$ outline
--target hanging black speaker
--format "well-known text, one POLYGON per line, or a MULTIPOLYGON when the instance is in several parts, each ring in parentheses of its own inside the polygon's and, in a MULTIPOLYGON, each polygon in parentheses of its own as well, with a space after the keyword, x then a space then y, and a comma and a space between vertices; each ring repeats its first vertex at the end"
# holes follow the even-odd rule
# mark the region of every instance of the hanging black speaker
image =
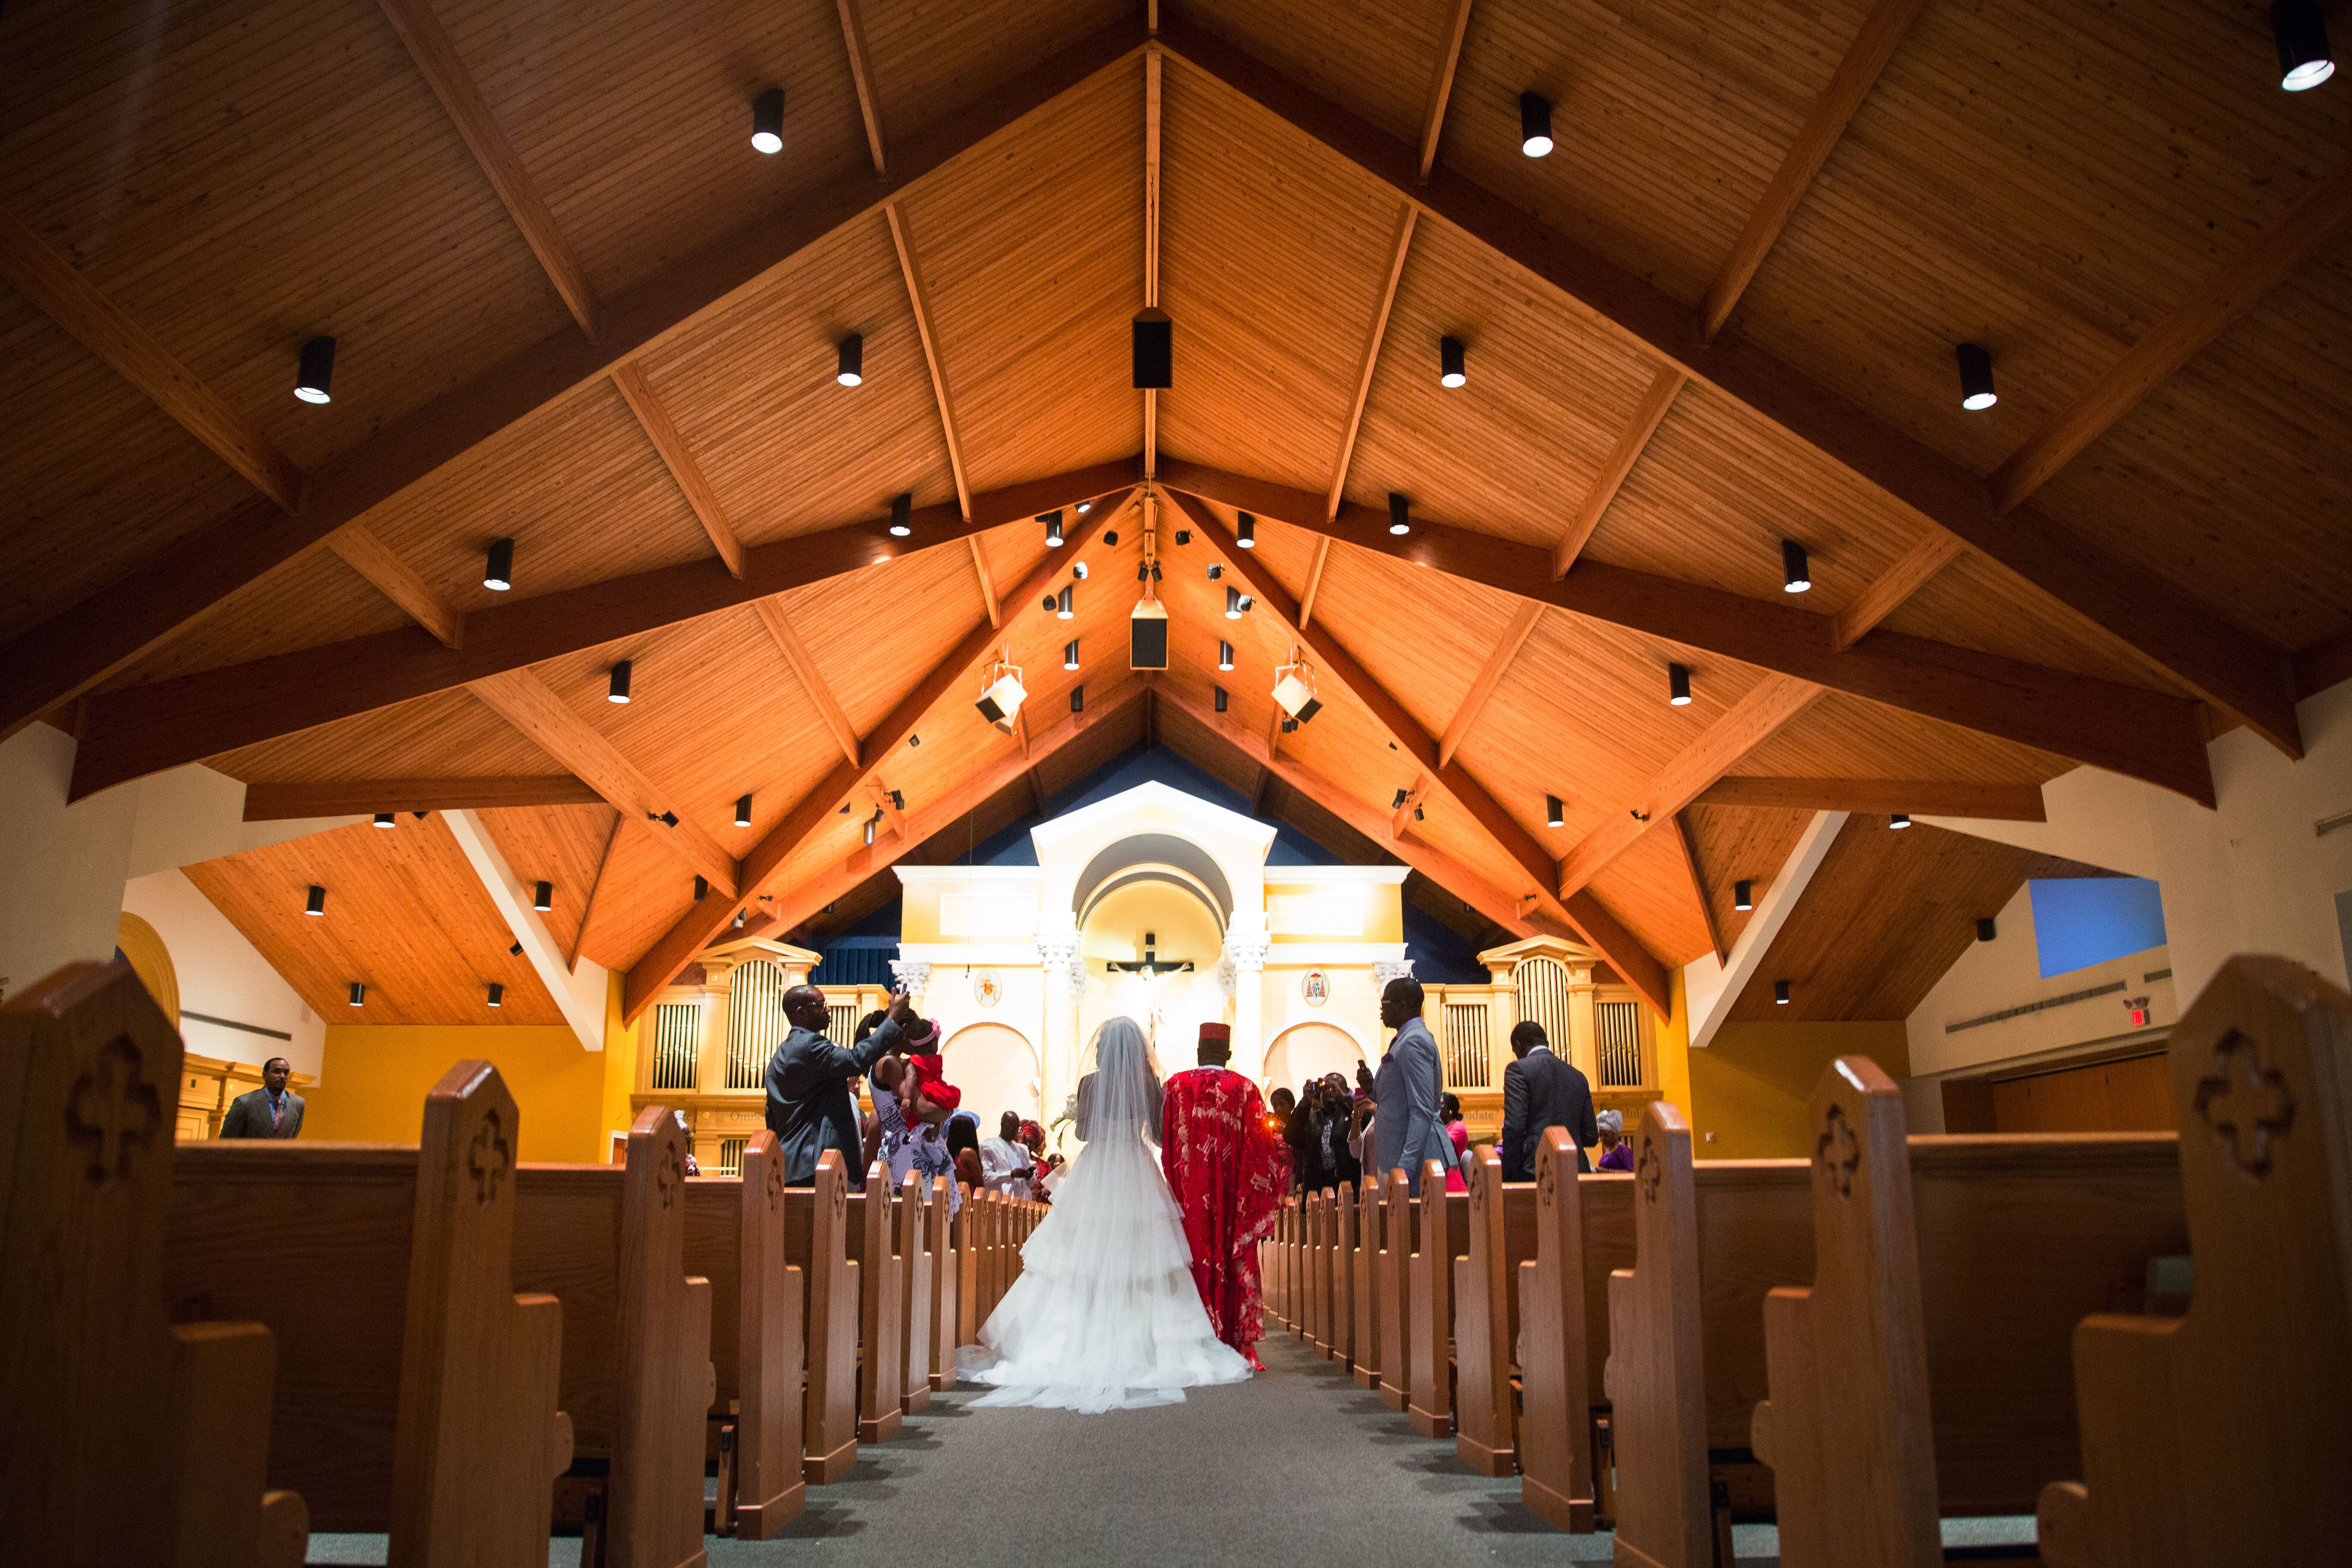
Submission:
POLYGON ((1143 311, 1134 319, 1132 329, 1133 385, 1137 390, 1167 389, 1172 387, 1172 321, 1165 312, 1154 308, 1143 311))

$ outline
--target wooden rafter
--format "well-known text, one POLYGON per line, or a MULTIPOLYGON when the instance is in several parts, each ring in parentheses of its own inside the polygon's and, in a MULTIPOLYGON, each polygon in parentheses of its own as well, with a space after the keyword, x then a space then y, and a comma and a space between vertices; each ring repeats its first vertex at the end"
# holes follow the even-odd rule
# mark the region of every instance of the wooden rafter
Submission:
POLYGON ((1693 804, 1874 813, 1904 812, 1923 815, 2038 821, 2046 821, 2042 788, 2033 784, 1997 784, 1954 780, 1872 779, 1726 775, 1695 796, 1693 804))
POLYGON ((1551 578, 1549 550, 1418 518, 1405 538, 1389 535, 1387 513, 1350 503, 1325 521, 1318 494, 1171 459, 1162 482, 1191 494, 1570 612, 2145 779, 2210 805, 2214 795, 2202 714, 2189 700, 1880 630, 1843 652, 1830 647, 1828 617, 1588 559, 1564 579, 1551 578))
POLYGON ((884 208, 929 370, 948 455, 962 514, 968 520, 971 514, 972 497, 968 485, 954 409, 908 222, 899 203, 886 204, 884 208))
POLYGON ((1420 182, 1426 183, 1433 165, 1444 117, 1458 65, 1473 0, 1456 0, 1442 40, 1440 55, 1435 64, 1423 119, 1418 160, 1420 182))
MULTIPOLYGON (((1353 399, 1328 488, 1327 512, 1336 513, 1341 500, 1381 346, 1419 214, 1418 209, 1408 203, 1402 212, 1381 298, 1369 330, 1353 399)), ((1463 0, 1463 10, 1466 16, 1467 0, 1463 0)))
POLYGON ((1417 776, 1415 783, 1406 792, 1403 800, 1392 812, 1389 827, 1389 837, 1392 839, 1402 838, 1409 830, 1415 811, 1420 810, 1430 783, 1428 775, 1424 773, 1417 776))
POLYGON ((1567 576, 1673 404, 1687 378, 1674 365, 1660 366, 1616 443, 1608 462, 1579 504, 1554 550, 1553 576, 1567 576))
POLYGON ((462 643, 463 618, 376 534, 363 524, 353 523, 327 537, 326 547, 396 604, 445 647, 455 649, 462 643))
POLYGON ((381 7, 457 129, 583 333, 592 340, 597 335, 597 302, 581 264, 557 225, 550 209, 487 106, 427 0, 380 0, 381 7))
POLYGON ((715 889, 731 894, 737 885, 738 863, 701 826, 677 809, 676 801, 620 751, 614 744, 571 709, 546 682, 529 670, 514 670, 470 683, 467 689, 522 734, 583 780, 625 816, 646 823, 651 837, 689 871, 704 876, 715 889), (658 820, 667 814, 677 817, 674 826, 658 820))
POLYGON ((1318 538, 1312 564, 1300 600, 1299 622, 1302 627, 1310 624, 1322 578, 1333 541, 1328 537, 1318 538))
POLYGON ((1922 7, 1925 0, 1877 0, 1799 131, 1701 303, 1702 339, 1711 341, 1721 329, 1922 7))
POLYGON ((1840 650, 1852 647, 1895 611, 1931 579, 1965 552, 1966 547, 1954 536, 1938 529, 1929 529, 1832 619, 1831 646, 1840 650))
POLYGON ((744 576, 743 549, 714 491, 688 446, 656 395, 639 363, 628 361, 614 367, 611 378, 691 507, 730 574, 739 579, 744 576))
POLYGON ((583 911, 567 959, 567 967, 575 969, 589 925, 593 915, 602 886, 619 837, 626 821, 625 815, 616 811, 583 904, 583 911))
MULTIPOLYGON (((313 476, 299 515, 257 513, 244 505, 207 523, 175 528, 180 541, 0 647, 0 734, 89 688, 166 640, 219 601, 286 563, 340 527, 390 503, 449 464, 675 333, 1006 128, 1076 90, 1142 48, 1145 32, 1129 17, 1081 40, 896 146, 890 180, 878 183, 861 172, 819 187, 756 218, 600 305, 595 341, 569 328, 522 350, 341 455, 313 476)), ((22 248, 0 234, 0 256, 14 263, 22 248)))
POLYGON ((1675 813, 1674 821, 1682 861, 1699 907, 1713 952, 1719 964, 1727 960, 1728 950, 1712 901, 1703 870, 1694 831, 1685 810, 1675 813))
POLYGON ((1998 514, 2009 514, 2132 409, 2141 399, 2253 306, 2352 221, 2352 161, 2347 161, 2245 249, 2223 263, 2001 465, 1988 481, 1992 507, 1998 514))
POLYGON ((1822 688, 1785 676, 1768 676, 1672 759, 1623 810, 1613 811, 1585 835, 1560 862, 1559 895, 1563 900, 1582 888, 1662 819, 1672 819, 1736 762, 1820 696, 1822 688))
MULTIPOLYGON (((1160 308, 1160 178, 1163 56, 1156 46, 1145 50, 1145 154, 1143 185, 1143 273, 1144 306, 1148 310, 1160 308)), ((1144 473, 1148 479, 1156 473, 1157 445, 1157 390, 1146 388, 1143 392, 1143 438, 1144 473)), ((1153 31, 1157 31, 1155 0, 1153 31)))
MULTIPOLYGON (((303 510, 307 476, 256 425, 248 422, 142 327, 15 215, 0 208, 0 277, 289 515, 303 510)), ((0 734, 13 727, 16 715, 0 710, 0 734)))
POLYGON ((569 773, 540 776, 428 777, 297 782, 259 781, 247 784, 242 815, 245 821, 292 820, 407 810, 467 810, 598 803, 604 798, 580 778, 569 773))
POLYGON ((887 144, 880 118, 878 97, 869 59, 858 0, 835 0, 869 153, 877 179, 888 179, 887 144))
POLYGON ((780 599, 769 598, 756 601, 755 608, 768 632, 802 685, 803 692, 850 763, 857 766, 862 758, 861 742, 807 647, 792 626, 780 599))
POLYGON ((981 537, 976 533, 967 538, 977 582, 991 625, 1001 628, 1003 624, 1002 608, 994 588, 981 537))
POLYGON ((1734 335, 1706 343, 1693 311, 1657 285, 1601 257, 1449 169, 1434 169, 1425 187, 1417 182, 1413 150, 1198 26, 1178 17, 1164 24, 1160 39, 1169 50, 1454 226, 1653 353, 1737 401, 1774 426, 1960 539, 2017 580, 2064 607, 2200 697, 2233 713, 2291 757, 2302 754, 2288 660, 2144 565, 2111 556, 2021 508, 2000 517, 1986 507, 1984 483, 1962 465, 1734 335))
POLYGON ((1541 616, 1542 605, 1530 601, 1520 604, 1494 650, 1465 694, 1454 716, 1439 742, 1438 759, 1441 768, 1450 762, 1541 616))
POLYGON ((963 549, 962 538, 974 531, 1102 495, 1133 481, 1136 465, 1130 459, 974 497, 975 517, 966 522, 950 504, 916 509, 911 540, 893 539, 877 517, 745 550, 745 578, 734 579, 712 559, 688 562, 487 608, 467 614, 461 649, 444 648, 412 630, 377 634, 96 695, 84 703, 75 786, 85 792, 243 746, 463 685, 478 677, 561 656, 865 570, 881 557, 901 559, 921 549, 963 549))
POLYGON ((893 798, 889 789, 878 776, 870 776, 866 783, 865 791, 867 800, 888 826, 888 831, 903 839, 908 835, 907 815, 893 798))

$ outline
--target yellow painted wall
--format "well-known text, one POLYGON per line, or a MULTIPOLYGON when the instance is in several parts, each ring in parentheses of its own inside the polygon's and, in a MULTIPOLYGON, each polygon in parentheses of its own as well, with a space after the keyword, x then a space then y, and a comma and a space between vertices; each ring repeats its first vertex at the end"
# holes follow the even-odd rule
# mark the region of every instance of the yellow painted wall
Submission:
MULTIPOLYGON (((1680 1109, 1686 1123, 1692 1121, 1692 1108, 1688 1012, 1684 970, 1675 968, 1669 977, 1671 1015, 1659 1022, 1654 1040, 1656 1075, 1662 1096, 1680 1109)), ((1634 1129, 1630 1125, 1625 1130, 1629 1135, 1634 1129)))
POLYGON ((604 1155, 600 1122, 610 1053, 585 1051, 569 1026, 411 1026, 331 1024, 327 1027, 320 1083, 307 1092, 303 1134, 306 1139, 415 1143, 420 1138, 424 1097, 454 1062, 477 1058, 492 1061, 516 1101, 520 1121, 520 1159, 549 1162, 602 1161, 604 1155))
MULTIPOLYGON (((1811 1023, 1730 1023, 1722 1027, 1707 1048, 1688 1051, 1688 1088, 1695 1156, 1703 1159, 1806 1156, 1811 1153, 1806 1104, 1822 1074, 1838 1055, 1867 1055, 1896 1081, 1909 1076, 1908 1046, 1903 1019, 1881 1021, 1811 1023)), ((1681 980, 1676 975, 1678 1013, 1681 980)))
POLYGON ((640 1032, 645 1016, 635 1024, 624 1023, 622 1005, 626 974, 615 970, 609 977, 599 1122, 595 1136, 595 1152, 581 1157, 601 1163, 608 1161, 611 1145, 610 1133, 627 1131, 632 1119, 631 1098, 635 1087, 640 1032))

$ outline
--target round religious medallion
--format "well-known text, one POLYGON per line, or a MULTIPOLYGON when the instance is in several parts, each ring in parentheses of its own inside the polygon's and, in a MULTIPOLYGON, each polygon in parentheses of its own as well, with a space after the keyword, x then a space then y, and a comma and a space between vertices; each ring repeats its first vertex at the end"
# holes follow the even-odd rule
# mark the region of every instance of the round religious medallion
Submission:
POLYGON ((1302 994, 1307 1006, 1320 1007, 1329 1000, 1329 981, 1327 973, 1319 969, 1309 969, 1301 978, 1302 994))
POLYGON ((993 970, 980 970, 973 975, 973 996, 979 1005, 985 1008, 993 1008, 1002 999, 1003 989, 1002 979, 993 970))

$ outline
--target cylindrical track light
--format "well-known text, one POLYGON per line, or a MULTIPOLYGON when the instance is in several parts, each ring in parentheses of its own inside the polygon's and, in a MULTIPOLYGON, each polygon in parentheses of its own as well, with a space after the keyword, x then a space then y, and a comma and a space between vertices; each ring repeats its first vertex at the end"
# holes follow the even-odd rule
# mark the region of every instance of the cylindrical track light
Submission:
POLYGON ((631 685, 633 661, 625 659, 613 665, 610 672, 608 699, 612 703, 625 705, 631 701, 631 685))
POLYGON ((1065 644, 1063 659, 1063 667, 1066 670, 1075 671, 1080 667, 1079 652, 1079 641, 1074 639, 1065 644))
POLYGON ((1889 824, 1890 831, 1906 829, 1912 825, 1909 814, 1902 812, 1897 812, 1890 814, 1889 824))
POLYGON ((839 340, 836 377, 838 384, 848 387, 862 385, 862 334, 853 332, 839 340))
POLYGON ((1784 591, 1790 593, 1805 592, 1811 587, 1807 552, 1802 546, 1795 541, 1784 538, 1780 543, 1784 570, 1784 591))
POLYGON ((2323 11, 2318 0, 2273 0, 2272 17, 2284 89, 2292 92, 2306 90, 2327 80, 2335 70, 2323 11))
POLYGON ((1777 979, 1774 983, 1774 998, 1776 1005, 1788 1005, 1790 999, 1790 982, 1786 979, 1777 979))
POLYGON ((304 913, 309 915, 316 917, 323 916, 323 908, 326 891, 322 885, 311 884, 307 887, 304 913))
POLYGON ((503 999, 503 985, 499 982, 489 982, 487 988, 487 1006, 493 1009, 501 1008, 503 999))
POLYGON ((869 848, 875 843, 877 835, 877 825, 880 820, 881 813, 877 810, 874 816, 866 820, 862 829, 863 843, 869 848))
POLYGON ((1083 500, 1076 504, 1075 511, 1081 516, 1087 515, 1092 509, 1094 504, 1092 500, 1083 500))
POLYGON ((551 911, 552 904, 552 889, 551 881, 541 880, 535 883, 532 906, 534 910, 542 913, 551 911))
POLYGON ((1243 549, 1254 549, 1255 544, 1255 518, 1251 513, 1240 512, 1237 520, 1237 545, 1243 549))
POLYGON ((1997 938, 1997 926, 1995 917, 1978 917, 1975 923, 1976 932, 1976 939, 1979 942, 1991 942, 1997 938))
POLYGON ((1039 520, 1045 524, 1046 532, 1046 543, 1049 548, 1061 548, 1064 542, 1062 513, 1058 509, 1042 516, 1039 520))
POLYGON ((888 533, 895 538, 906 538, 911 534, 911 492, 903 492, 891 499, 888 533))
POLYGON ((1519 99, 1523 154, 1532 158, 1547 156, 1553 149, 1551 115, 1552 106, 1549 100, 1539 93, 1530 90, 1522 92, 1519 99))
POLYGON ((1065 621, 1074 619, 1074 584, 1066 584, 1060 591, 1057 601, 1056 617, 1065 621))
POLYGON ((1084 709, 1084 688, 1082 683, 1074 685, 1071 691, 1069 702, 1070 711, 1074 714, 1082 713, 1084 709))
POLYGON ((1997 402, 1990 353, 1984 347, 1972 341, 1957 345, 1956 353, 1962 392, 1962 408, 1973 412, 1989 409, 1997 402))
POLYGON ((1219 714, 1227 713, 1229 706, 1229 695, 1226 689, 1221 685, 1213 686, 1214 711, 1219 714))
POLYGON ((759 93, 754 100, 751 144, 757 152, 769 156, 782 151, 785 94, 782 86, 772 86, 759 93))
POLYGON ((366 988, 363 982, 351 981, 348 988, 348 1003, 352 1008, 363 1007, 366 988))
POLYGON ((487 553, 483 587, 495 591, 507 591, 512 587, 514 540, 510 538, 501 538, 492 542, 487 553))
POLYGON ((1404 807, 1409 797, 1409 791, 1405 789, 1400 788, 1396 790, 1391 810, 1401 810, 1404 807))
POLYGON ((698 874, 693 880, 693 902, 699 903, 707 900, 709 894, 709 883, 707 878, 698 874))
POLYGON ((1441 337, 1441 384, 1447 388, 1457 388, 1465 384, 1466 377, 1465 346, 1462 341, 1450 336, 1441 337))
POLYGON ((751 810, 753 796, 748 792, 739 797, 736 805, 734 823, 738 828, 748 828, 752 824, 751 810))
POLYGON ((395 813, 388 811, 374 812, 373 825, 380 829, 393 829, 396 824, 395 813))
POLYGON ((1692 702, 1689 668, 1678 663, 1669 663, 1670 706, 1687 706, 1692 702))
POLYGON ((1410 503, 1402 493, 1390 492, 1388 496, 1389 532, 1393 536, 1406 535, 1411 531, 1410 503))
POLYGON ((1224 613, 1228 620, 1238 620, 1242 612, 1240 606, 1240 593, 1237 587, 1228 585, 1225 590, 1226 600, 1224 613))
POLYGON ((1233 645, 1227 641, 1220 640, 1218 646, 1219 652, 1217 667, 1221 672, 1231 672, 1234 667, 1234 657, 1233 645))
POLYGON ((1555 795, 1546 795, 1546 820, 1548 827, 1557 829, 1564 826, 1564 808, 1562 800, 1555 795))
POLYGON ((1735 883, 1735 910, 1744 912, 1753 910, 1752 880, 1739 880, 1735 883))
POLYGON ((297 380, 294 392, 299 400, 314 404, 325 404, 331 401, 331 387, 337 341, 332 336, 316 336, 305 342, 299 352, 297 380))

